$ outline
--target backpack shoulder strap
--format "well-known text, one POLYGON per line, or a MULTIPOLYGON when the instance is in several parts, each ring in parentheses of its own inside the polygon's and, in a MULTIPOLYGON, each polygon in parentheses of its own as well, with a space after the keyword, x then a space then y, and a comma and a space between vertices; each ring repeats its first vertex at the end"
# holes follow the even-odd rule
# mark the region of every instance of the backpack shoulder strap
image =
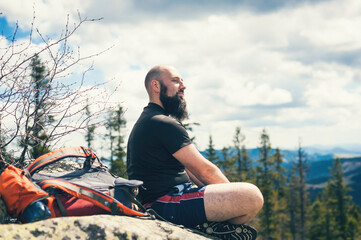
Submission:
MULTIPOLYGON (((36 159, 29 165, 27 169, 31 176, 35 173, 35 172, 48 165, 55 162, 68 157, 76 157, 85 158, 90 161, 96 159, 97 159, 97 157, 93 151, 87 148, 80 146, 76 147, 67 147, 52 151, 41 156, 36 159)), ((89 163, 86 164, 89 165, 89 163)))
POLYGON ((124 205, 112 197, 99 191, 83 186, 65 181, 61 180, 53 179, 48 180, 40 181, 39 185, 42 189, 46 190, 48 188, 57 188, 62 190, 75 197, 89 201, 102 208, 112 214, 122 215, 137 216, 145 217, 148 216, 146 213, 139 212, 129 208, 124 205))

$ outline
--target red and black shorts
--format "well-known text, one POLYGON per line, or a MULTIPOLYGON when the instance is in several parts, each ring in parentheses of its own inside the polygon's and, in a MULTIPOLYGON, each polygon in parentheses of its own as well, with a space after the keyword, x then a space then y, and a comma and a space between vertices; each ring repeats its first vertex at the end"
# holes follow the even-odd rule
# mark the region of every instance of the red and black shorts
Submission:
POLYGON ((168 221, 176 224, 183 225, 187 227, 194 227, 207 221, 205 212, 204 203, 204 195, 205 187, 197 187, 193 186, 189 183, 185 183, 187 184, 178 185, 173 188, 168 194, 161 197, 152 203, 143 205, 147 208, 150 208, 154 210, 161 216, 168 221))

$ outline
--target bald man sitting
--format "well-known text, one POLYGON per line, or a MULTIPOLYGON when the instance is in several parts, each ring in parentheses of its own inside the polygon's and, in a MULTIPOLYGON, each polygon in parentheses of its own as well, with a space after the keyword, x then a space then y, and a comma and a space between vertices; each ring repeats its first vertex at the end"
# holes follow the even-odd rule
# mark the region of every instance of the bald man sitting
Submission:
POLYGON ((139 193, 139 198, 146 208, 151 208, 168 221, 190 227, 195 227, 200 230, 223 239, 255 239, 257 235, 256 230, 244 224, 256 216, 263 205, 263 196, 259 189, 253 184, 242 182, 230 183, 218 167, 202 156, 192 143, 188 134, 181 122, 188 117, 188 114, 184 97, 186 87, 181 76, 176 69, 170 66, 155 66, 146 74, 145 85, 149 98, 149 103, 145 108, 133 128, 128 141, 127 152, 127 170, 129 179, 143 180, 144 184, 139 193), (193 186, 192 181, 198 186, 193 186))

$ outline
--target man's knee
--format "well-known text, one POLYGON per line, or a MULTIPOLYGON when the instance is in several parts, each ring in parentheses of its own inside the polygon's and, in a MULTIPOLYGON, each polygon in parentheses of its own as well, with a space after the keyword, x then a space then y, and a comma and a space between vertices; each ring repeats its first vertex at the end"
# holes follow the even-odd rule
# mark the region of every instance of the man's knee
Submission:
POLYGON ((244 216, 243 218, 247 220, 251 219, 256 216, 261 209, 263 205, 263 196, 261 192, 258 187, 250 183, 239 182, 237 183, 218 184, 212 185, 208 185, 206 188, 204 200, 207 214, 210 218, 208 219, 221 220, 225 220, 240 216, 244 216))
POLYGON ((249 183, 237 183, 240 185, 235 189, 239 189, 235 197, 234 202, 237 206, 242 206, 243 204, 244 209, 243 214, 245 215, 240 215, 240 218, 232 219, 237 223, 244 223, 249 221, 255 217, 259 212, 262 208, 264 203, 263 195, 260 190, 256 185, 249 183))
POLYGON ((256 185, 250 183, 246 183, 248 184, 249 191, 249 195, 254 206, 254 210, 256 211, 257 214, 262 208, 264 203, 264 201, 263 195, 260 190, 256 185))
POLYGON ((247 204, 248 208, 253 210, 257 212, 260 211, 263 206, 264 201, 263 196, 259 188, 255 185, 251 183, 241 182, 237 183, 230 183, 235 185, 233 186, 234 192, 234 197, 236 202, 247 204))

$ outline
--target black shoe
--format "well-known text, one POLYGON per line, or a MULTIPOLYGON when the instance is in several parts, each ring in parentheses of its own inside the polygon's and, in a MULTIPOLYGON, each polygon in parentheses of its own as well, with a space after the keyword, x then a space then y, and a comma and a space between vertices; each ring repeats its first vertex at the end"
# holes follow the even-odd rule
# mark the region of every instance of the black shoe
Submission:
POLYGON ((208 223, 203 223, 203 224, 196 227, 199 231, 203 232, 212 236, 218 237, 218 238, 226 240, 252 240, 256 239, 257 235, 257 231, 252 227, 245 225, 236 225, 224 222, 206 222, 208 223))

